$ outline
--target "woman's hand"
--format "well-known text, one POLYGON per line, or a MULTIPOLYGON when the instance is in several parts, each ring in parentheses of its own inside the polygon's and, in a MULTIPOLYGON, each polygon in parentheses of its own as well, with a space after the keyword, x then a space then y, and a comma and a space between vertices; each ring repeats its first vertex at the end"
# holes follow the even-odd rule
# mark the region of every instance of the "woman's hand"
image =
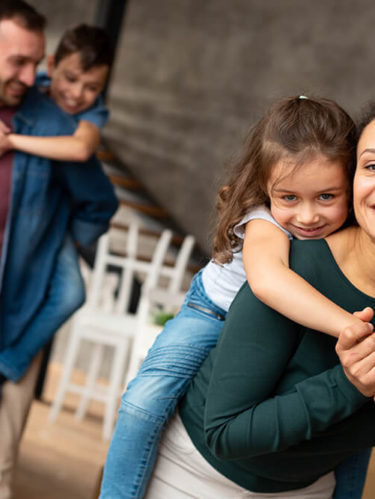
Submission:
POLYGON ((363 310, 354 314, 364 322, 350 326, 344 329, 340 335, 336 347, 336 352, 339 357, 345 373, 350 382, 366 397, 375 397, 375 335, 373 332, 373 326, 368 322, 372 319, 374 312, 369 306, 363 310))

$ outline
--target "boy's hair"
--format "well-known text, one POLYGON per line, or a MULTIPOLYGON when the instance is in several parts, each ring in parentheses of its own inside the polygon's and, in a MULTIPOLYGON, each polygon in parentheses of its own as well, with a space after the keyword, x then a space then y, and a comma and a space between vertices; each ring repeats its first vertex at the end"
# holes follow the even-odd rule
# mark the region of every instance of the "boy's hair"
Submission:
POLYGON ((55 52, 54 61, 56 67, 61 60, 75 53, 79 53, 83 71, 86 71, 96 66, 106 65, 111 68, 113 60, 114 52, 112 43, 110 37, 104 29, 96 26, 90 26, 85 24, 81 24, 66 31, 63 35, 55 52))
POLYGON ((35 10, 32 6, 21 0, 0 0, 0 21, 5 20, 13 20, 24 28, 31 31, 43 31, 46 24, 46 20, 44 16, 35 10))
POLYGON ((259 122, 251 129, 240 156, 233 162, 229 182, 219 190, 216 206, 219 212, 219 218, 214 238, 214 258, 219 264, 232 261, 234 251, 240 251, 242 247, 242 240, 234 234, 234 228, 252 207, 264 204, 269 206, 269 196, 267 190, 267 183, 274 165, 281 160, 291 161, 298 167, 320 154, 330 161, 340 161, 345 169, 351 186, 354 173, 355 161, 356 129, 353 120, 338 104, 331 100, 319 98, 307 98, 303 96, 280 99, 274 103, 259 122))

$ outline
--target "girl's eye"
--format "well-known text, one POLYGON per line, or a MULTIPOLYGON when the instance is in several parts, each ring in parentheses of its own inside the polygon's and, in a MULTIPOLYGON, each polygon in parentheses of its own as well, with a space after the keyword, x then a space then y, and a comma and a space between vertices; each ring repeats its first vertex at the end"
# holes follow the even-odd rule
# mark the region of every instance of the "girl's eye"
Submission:
POLYGON ((321 195, 320 193, 319 199, 325 201, 333 199, 334 196, 332 194, 326 193, 322 193, 321 195))
POLYGON ((370 171, 375 171, 375 164, 370 164, 366 166, 365 169, 369 170, 370 171))
POLYGON ((284 200, 289 202, 296 201, 297 197, 295 195, 289 194, 291 195, 287 195, 283 196, 283 198, 284 200))

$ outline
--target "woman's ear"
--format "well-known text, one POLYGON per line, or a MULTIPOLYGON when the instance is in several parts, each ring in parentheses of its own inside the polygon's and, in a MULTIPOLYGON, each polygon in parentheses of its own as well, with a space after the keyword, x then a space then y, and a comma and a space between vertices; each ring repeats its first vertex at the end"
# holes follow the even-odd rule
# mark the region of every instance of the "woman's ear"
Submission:
POLYGON ((52 76, 53 71, 54 67, 54 54, 49 54, 47 57, 47 73, 49 78, 53 77, 52 76))

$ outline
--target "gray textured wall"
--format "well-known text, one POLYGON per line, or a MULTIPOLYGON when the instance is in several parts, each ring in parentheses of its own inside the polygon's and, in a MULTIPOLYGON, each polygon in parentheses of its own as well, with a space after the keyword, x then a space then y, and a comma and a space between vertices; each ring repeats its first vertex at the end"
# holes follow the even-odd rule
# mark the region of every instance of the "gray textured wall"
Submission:
MULTIPOLYGON (((198 237, 201 247, 209 250, 208 232, 212 225, 213 206, 216 191, 223 178, 223 167, 230 154, 237 150, 245 132, 274 97, 295 94, 316 94, 334 98, 352 113, 373 97, 374 64, 373 27, 375 4, 370 0, 189 0, 129 0, 109 94, 109 104, 113 114, 104 134, 111 147, 142 181, 157 200, 170 211, 181 226, 198 237)), ((95 0, 29 0, 49 18, 48 49, 53 50, 58 38, 66 27, 82 22, 93 22, 99 1, 95 0)))
POLYGON ((374 63, 373 30, 375 3, 369 0, 352 1, 346 0, 204 0, 130 0, 109 95, 112 118, 104 133, 112 147, 143 181, 161 204, 167 207, 186 230, 195 233, 203 247, 209 248, 207 234, 219 176, 229 155, 238 148, 246 129, 273 98, 293 94, 317 94, 334 98, 352 113, 373 96, 374 63))

